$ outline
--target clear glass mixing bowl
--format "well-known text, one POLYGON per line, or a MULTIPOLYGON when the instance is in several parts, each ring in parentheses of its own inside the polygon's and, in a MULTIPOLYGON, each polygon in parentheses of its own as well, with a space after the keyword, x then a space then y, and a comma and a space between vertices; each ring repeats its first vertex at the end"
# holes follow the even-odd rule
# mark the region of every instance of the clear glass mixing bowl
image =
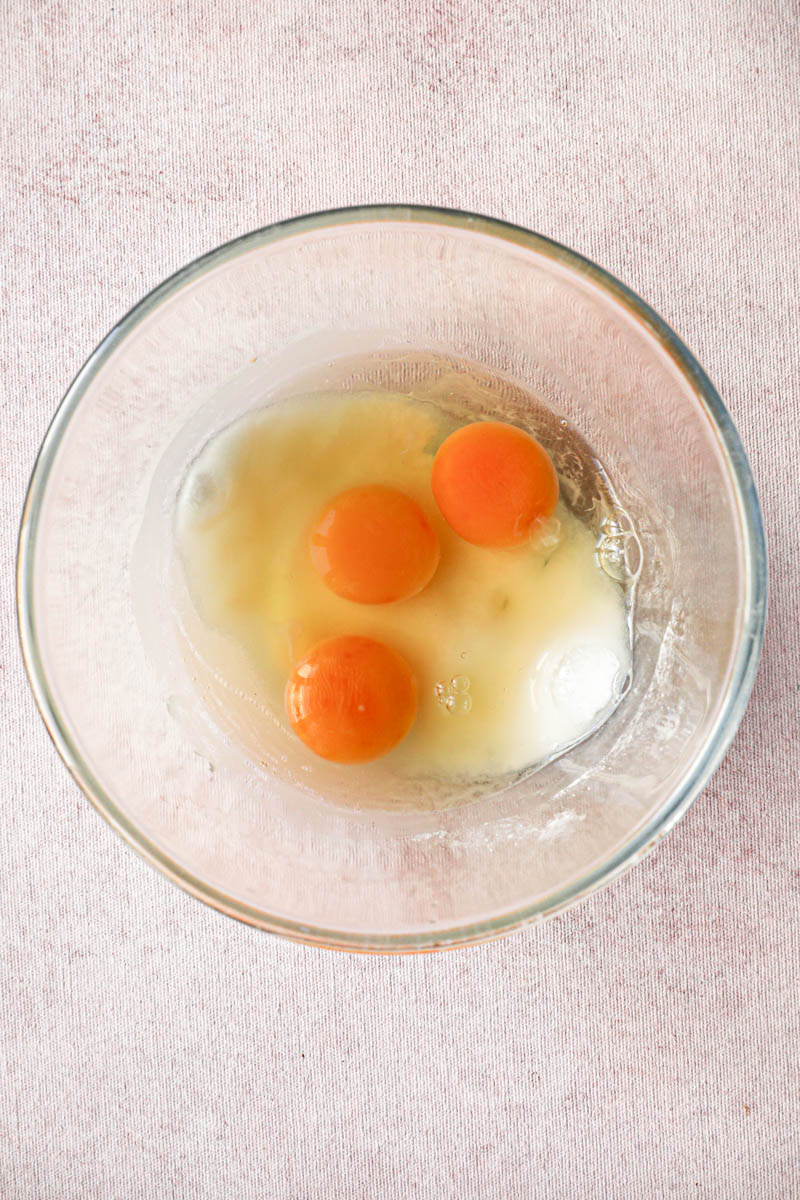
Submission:
POLYGON ((199 259, 148 295, 106 337, 73 382, 48 432, 35 468, 22 520, 18 580, 21 640, 31 683, 47 727, 71 772, 97 808, 135 849, 186 890, 232 916, 301 941, 345 949, 394 951, 429 949, 479 941, 550 915, 608 882, 645 853, 681 816, 715 769, 742 716, 756 669, 765 615, 766 559, 758 501, 743 448, 719 396, 689 351, 649 307, 604 271, 558 244, 495 220, 435 209, 380 206, 303 217, 250 234, 199 259), (379 811, 359 805, 359 776, 347 776, 354 806, 328 803, 285 777, 253 768, 215 733, 189 676, 172 657, 168 617, 136 613, 137 577, 162 571, 174 491, 205 437, 303 368, 334 376, 343 354, 400 355, 410 351, 476 363, 524 386, 579 432, 604 465, 641 539, 632 686, 614 715, 595 736, 535 774, 502 790, 441 811, 379 811))

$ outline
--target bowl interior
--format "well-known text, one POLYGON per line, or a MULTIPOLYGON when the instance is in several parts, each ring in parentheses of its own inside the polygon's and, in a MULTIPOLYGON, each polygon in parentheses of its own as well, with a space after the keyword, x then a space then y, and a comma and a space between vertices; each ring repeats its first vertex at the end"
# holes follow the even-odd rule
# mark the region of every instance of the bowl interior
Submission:
POLYGON ((472 940, 555 910, 613 875, 670 825, 714 768, 741 715, 754 671, 763 620, 763 555, 758 510, 746 462, 723 407, 691 356, 648 309, 602 272, 550 242, 492 222, 423 210, 371 210, 306 219, 251 235, 196 263, 142 302, 104 342, 72 386, 37 464, 23 525, 20 568, 21 630, 34 689, 59 747, 89 795, 128 839, 177 881, 233 915, 306 940, 364 948, 416 948, 472 940), (370 378, 402 379, 410 373, 469 407, 527 420, 530 391, 542 402, 541 420, 564 418, 603 464, 642 544, 635 624, 633 687, 597 735, 530 777, 447 805, 369 804, 375 785, 370 773, 321 772, 310 788, 290 773, 260 770, 224 728, 224 709, 200 702, 196 669, 182 651, 170 609, 171 507, 187 466, 209 436, 245 410, 313 385, 357 387, 370 378), (467 392, 462 362, 503 375, 503 384, 467 392))

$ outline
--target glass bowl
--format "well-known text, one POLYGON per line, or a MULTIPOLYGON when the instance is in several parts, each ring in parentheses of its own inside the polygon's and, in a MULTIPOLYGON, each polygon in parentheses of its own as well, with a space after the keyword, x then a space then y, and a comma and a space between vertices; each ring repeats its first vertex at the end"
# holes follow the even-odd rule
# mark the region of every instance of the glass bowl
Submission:
POLYGON ((73 381, 45 438, 31 481, 19 535, 18 598, 22 646, 35 698, 58 750, 92 803, 137 851, 185 890, 231 916, 303 942, 350 950, 409 951, 476 943, 555 913, 607 883, 640 858, 685 812, 719 762, 743 714, 756 669, 765 617, 766 559, 759 505, 746 457, 725 406, 690 351, 648 306, 600 268, 553 241, 498 221, 439 209, 392 206, 348 209, 299 218, 243 236, 196 261, 149 294, 108 334, 73 381), (369 782, 331 767, 330 787, 349 794, 349 805, 257 765, 230 742, 201 701, 191 669, 176 653, 169 609, 161 586, 176 488, 204 440, 238 413, 288 389, 299 372, 341 384, 343 360, 407 364, 410 354, 458 390, 458 362, 500 373, 518 406, 529 391, 580 435, 602 463, 637 531, 641 549, 635 622, 633 683, 614 715, 594 736, 536 773, 450 807, 378 809, 368 803, 369 782))

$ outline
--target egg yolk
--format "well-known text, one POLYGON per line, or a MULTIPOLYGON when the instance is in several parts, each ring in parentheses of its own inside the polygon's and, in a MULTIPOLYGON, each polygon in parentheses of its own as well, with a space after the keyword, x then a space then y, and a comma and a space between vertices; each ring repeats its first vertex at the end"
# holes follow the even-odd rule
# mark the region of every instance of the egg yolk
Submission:
POLYGON ((333 592, 346 599, 366 604, 380 604, 407 599, 421 591, 431 579, 438 565, 440 552, 436 535, 421 507, 402 491, 381 484, 353 488, 336 496, 321 513, 310 536, 311 561, 333 592))
POLYGON ((550 457, 534 438, 515 426, 501 422, 477 422, 458 429, 443 442, 435 457, 432 474, 432 490, 440 511, 453 530, 466 541, 484 547, 508 547, 522 544, 527 538, 533 523, 552 514, 558 500, 558 480, 550 457))
POLYGON ((287 684, 285 700, 287 714, 294 732, 318 756, 337 763, 357 763, 369 761, 387 753, 405 737, 414 722, 417 709, 417 688, 415 678, 405 659, 384 644, 362 636, 343 636, 329 639, 317 645, 295 668, 287 684))

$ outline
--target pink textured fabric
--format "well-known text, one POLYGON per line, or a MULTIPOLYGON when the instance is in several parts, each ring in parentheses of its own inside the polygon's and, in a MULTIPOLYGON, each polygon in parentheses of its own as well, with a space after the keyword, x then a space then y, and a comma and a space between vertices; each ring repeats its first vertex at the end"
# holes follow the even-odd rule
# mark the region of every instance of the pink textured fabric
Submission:
POLYGON ((0 904, 0 1195, 6 1200, 132 1200, 139 1197, 356 1198, 788 1197, 800 1193, 798 1039, 798 805, 800 689, 798 467, 800 460, 798 22, 786 0, 625 5, 594 0, 402 3, 367 0, 84 3, 2 0, 0 16, 4 55, 0 174, 2 224, 0 550, 0 762, 0 904), (771 613, 764 658, 749 711, 726 761, 683 823, 651 857, 607 891, 546 926, 485 947, 412 960, 358 958, 305 950, 236 925, 180 893, 126 850, 77 791, 50 745, 26 687, 17 647, 11 588, 18 513, 35 451, 66 384, 104 332, 144 291, 191 258, 242 231, 304 211, 380 199, 425 202, 490 212, 556 237, 608 267, 653 304, 696 351, 728 403, 753 461, 765 510, 772 569, 771 613))

